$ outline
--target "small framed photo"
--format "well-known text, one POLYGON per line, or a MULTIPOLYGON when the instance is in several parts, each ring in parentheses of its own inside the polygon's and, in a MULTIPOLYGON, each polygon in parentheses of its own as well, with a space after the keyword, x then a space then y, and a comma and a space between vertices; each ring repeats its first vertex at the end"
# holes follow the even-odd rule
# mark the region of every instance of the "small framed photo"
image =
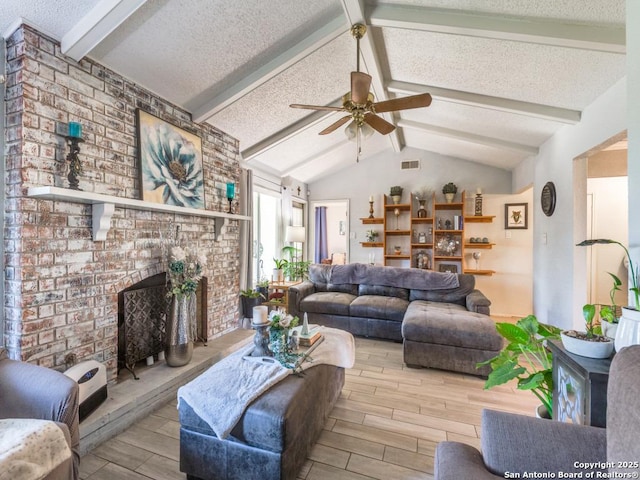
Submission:
POLYGON ((439 272, 456 273, 458 273, 458 268, 456 264, 440 264, 439 267, 439 272))
POLYGON ((512 204, 505 204, 505 229, 528 229, 528 203, 514 203, 512 204))

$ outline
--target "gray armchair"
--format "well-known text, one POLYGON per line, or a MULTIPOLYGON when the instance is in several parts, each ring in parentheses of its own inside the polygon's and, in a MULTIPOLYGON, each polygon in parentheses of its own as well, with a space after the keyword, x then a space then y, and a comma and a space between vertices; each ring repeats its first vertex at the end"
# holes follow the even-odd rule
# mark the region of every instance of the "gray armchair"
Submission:
MULTIPOLYGON (((640 473, 640 444, 637 440, 640 433, 640 345, 625 348, 615 355, 610 372, 607 398, 607 429, 577 425, 488 410, 483 411, 481 423, 481 441, 482 453, 470 446, 455 442, 441 442, 436 449, 434 470, 436 480, 459 480, 463 479, 490 480, 509 478, 523 478, 524 472, 553 473, 563 472, 580 473, 587 479, 586 472, 619 472, 629 474, 640 473), (630 465, 618 465, 617 462, 631 462, 630 465)), ((595 473, 595 478, 606 478, 595 473)), ((623 478, 638 478, 629 476, 623 478)))
POLYGON ((56 421, 64 433, 72 452, 72 458, 59 466, 47 475, 44 480, 66 480, 79 478, 79 430, 78 407, 78 383, 61 373, 54 370, 23 362, 8 359, 5 350, 0 347, 0 418, 29 418, 56 421))

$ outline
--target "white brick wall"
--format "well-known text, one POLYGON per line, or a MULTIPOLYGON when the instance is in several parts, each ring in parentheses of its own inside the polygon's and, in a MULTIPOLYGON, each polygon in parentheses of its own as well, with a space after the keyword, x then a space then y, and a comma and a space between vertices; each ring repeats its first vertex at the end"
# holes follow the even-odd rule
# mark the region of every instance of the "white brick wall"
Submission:
POLYGON ((133 210, 116 209, 106 242, 94 242, 91 238, 91 206, 24 197, 27 187, 41 185, 67 186, 67 147, 61 134, 69 121, 78 121, 84 125, 80 156, 84 171, 80 178, 80 188, 86 191, 140 199, 140 189, 136 139, 135 109, 140 108, 202 137, 205 175, 206 209, 225 212, 227 200, 218 196, 213 182, 238 181, 240 174, 238 141, 209 125, 192 123, 189 114, 100 65, 86 59, 78 63, 61 54, 59 44, 25 25, 7 40, 6 156, 5 285, 5 340, 12 357, 64 370, 64 357, 74 352, 79 360, 94 359, 106 363, 110 380, 115 379, 117 362, 117 292, 127 286, 164 270, 160 245, 161 230, 166 236, 171 222, 181 225, 183 241, 208 255, 208 337, 213 338, 236 326, 239 277, 239 226, 237 221, 230 221, 219 242, 214 241, 213 219, 133 210))

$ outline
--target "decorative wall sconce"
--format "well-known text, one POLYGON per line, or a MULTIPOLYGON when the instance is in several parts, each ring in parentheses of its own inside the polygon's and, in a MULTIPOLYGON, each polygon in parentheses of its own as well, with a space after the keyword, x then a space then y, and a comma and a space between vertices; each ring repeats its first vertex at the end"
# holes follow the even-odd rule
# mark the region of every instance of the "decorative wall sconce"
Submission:
POLYGON ((227 183, 226 186, 226 193, 227 199, 229 203, 229 209, 227 213, 233 213, 232 208, 232 204, 233 200, 235 197, 235 184, 233 183, 227 183))
POLYGON ((84 142, 82 138, 82 124, 75 122, 68 122, 68 133, 65 137, 70 149, 66 159, 69 163, 69 171, 68 175, 69 189, 80 190, 78 176, 82 174, 82 166, 79 157, 80 150, 79 143, 84 142))

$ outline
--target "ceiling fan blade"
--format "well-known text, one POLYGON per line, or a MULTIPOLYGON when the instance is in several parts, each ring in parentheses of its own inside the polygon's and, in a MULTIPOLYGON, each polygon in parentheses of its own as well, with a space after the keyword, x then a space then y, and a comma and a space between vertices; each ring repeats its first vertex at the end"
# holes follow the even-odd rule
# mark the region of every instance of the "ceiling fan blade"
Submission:
POLYGON ((301 104, 291 104, 290 106, 291 108, 308 109, 324 111, 344 111, 344 107, 322 106, 307 105, 301 104))
POLYGON ((374 114, 370 113, 364 116, 364 121, 373 128, 380 133, 384 135, 391 133, 396 127, 382 118, 374 114))
POLYGON ((372 77, 366 73, 360 72, 351 72, 351 102, 362 105, 366 103, 368 98, 372 77))
POLYGON ((334 131, 341 126, 348 122, 352 118, 350 115, 343 117, 326 128, 320 132, 319 131, 319 135, 325 135, 330 133, 334 131))
POLYGON ((431 94, 425 93, 417 95, 400 98, 379 102, 374 104, 373 107, 376 113, 381 113, 400 110, 411 109, 430 106, 432 99, 431 94))

